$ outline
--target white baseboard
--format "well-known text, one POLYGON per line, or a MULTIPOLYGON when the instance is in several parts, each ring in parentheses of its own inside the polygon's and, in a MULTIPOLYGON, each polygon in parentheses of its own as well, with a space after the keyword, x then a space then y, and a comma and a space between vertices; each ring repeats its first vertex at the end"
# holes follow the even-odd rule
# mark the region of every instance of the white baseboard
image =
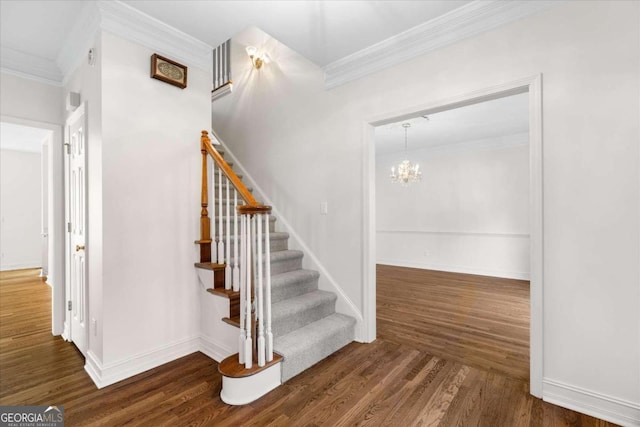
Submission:
POLYGON ((442 265, 426 263, 418 263, 409 261, 380 259, 375 262, 379 264, 389 265, 403 267, 424 269, 450 272, 468 274, 506 278, 522 280, 530 280, 530 274, 526 272, 495 270, 481 269, 469 267, 461 266, 442 265))
POLYGON ((70 326, 66 319, 63 324, 63 330, 61 334, 62 338, 66 341, 68 342, 71 341, 69 332, 70 330, 70 326))
POLYGON ((598 393, 560 382, 548 379, 543 379, 543 400, 550 403, 621 425, 627 427, 636 427, 640 426, 640 404, 627 401, 598 393))
POLYGON ((200 350, 200 337, 193 337, 160 347, 154 350, 136 355, 114 363, 102 364, 93 353, 89 349, 86 359, 85 370, 99 389, 123 380, 200 350))
POLYGON ((223 360, 227 357, 237 352, 220 344, 213 341, 208 337, 201 335, 200 338, 200 352, 201 352, 217 362, 221 362, 223 360))
POLYGON ((0 271, 22 270, 23 269, 41 268, 41 261, 36 261, 32 262, 13 264, 5 264, 0 266, 0 271))

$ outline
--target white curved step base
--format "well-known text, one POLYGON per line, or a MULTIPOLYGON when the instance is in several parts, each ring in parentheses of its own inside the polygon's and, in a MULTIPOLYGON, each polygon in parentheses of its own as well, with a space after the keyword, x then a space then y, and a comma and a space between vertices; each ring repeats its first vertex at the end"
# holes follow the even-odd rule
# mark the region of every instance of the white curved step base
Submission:
POLYGON ((276 364, 262 371, 248 377, 235 378, 222 376, 222 389, 220 395, 222 401, 230 405, 246 405, 258 399, 277 387, 281 384, 281 367, 282 363, 276 363, 276 364))

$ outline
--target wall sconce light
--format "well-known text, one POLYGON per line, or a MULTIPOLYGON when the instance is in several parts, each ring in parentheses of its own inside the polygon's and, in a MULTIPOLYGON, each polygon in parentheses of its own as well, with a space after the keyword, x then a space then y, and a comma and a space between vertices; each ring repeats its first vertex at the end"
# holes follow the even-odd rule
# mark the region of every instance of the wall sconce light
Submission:
POLYGON ((257 47, 251 46, 247 46, 246 51, 251 60, 253 65, 256 69, 260 69, 263 64, 269 64, 270 60, 269 56, 265 53, 258 51, 257 47))

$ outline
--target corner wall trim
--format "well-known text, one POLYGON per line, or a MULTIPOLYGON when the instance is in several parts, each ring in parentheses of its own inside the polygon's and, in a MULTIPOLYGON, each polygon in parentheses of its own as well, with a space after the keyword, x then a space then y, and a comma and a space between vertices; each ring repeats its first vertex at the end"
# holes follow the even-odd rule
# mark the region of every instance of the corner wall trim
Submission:
POLYGON ((393 66, 443 47, 549 8, 560 3, 551 1, 526 1, 476 0, 440 16, 327 65, 324 67, 326 88, 330 89, 370 74, 393 66))
POLYGON ((236 352, 229 348, 213 341, 208 336, 200 335, 200 351, 204 354, 217 362, 220 362, 230 355, 236 352))
POLYGON ((640 405, 636 403, 630 402, 557 381, 545 378, 543 381, 543 400, 560 406, 619 424, 623 426, 640 426, 640 405))

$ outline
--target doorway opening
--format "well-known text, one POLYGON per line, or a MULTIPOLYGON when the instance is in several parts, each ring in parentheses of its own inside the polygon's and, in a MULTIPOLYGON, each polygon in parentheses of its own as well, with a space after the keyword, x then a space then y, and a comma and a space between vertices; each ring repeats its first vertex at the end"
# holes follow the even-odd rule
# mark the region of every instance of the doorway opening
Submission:
MULTIPOLYGON (((481 283, 483 275, 502 276, 503 286, 518 286, 518 280, 530 279, 530 302, 519 301, 519 310, 530 308, 528 368, 531 394, 540 397, 542 392, 542 193, 541 76, 537 75, 523 80, 379 116, 365 123, 364 208, 365 214, 364 237, 364 326, 366 338, 371 341, 376 337, 376 262, 395 264, 395 269, 408 268, 431 268, 431 278, 455 286, 455 280, 465 282, 474 277, 481 283), (457 110, 481 110, 492 101, 505 104, 513 103, 515 99, 524 105, 526 129, 515 129, 511 137, 502 137, 492 143, 490 135, 481 133, 465 142, 461 135, 464 128, 474 127, 489 132, 493 126, 481 117, 476 124, 469 118, 457 128, 444 133, 460 136, 457 142, 448 144, 432 133, 432 146, 414 150, 422 132, 427 137, 428 125, 443 125, 437 121, 457 110), (424 196, 389 180, 390 167, 403 160, 419 163, 423 173, 421 185, 433 186, 424 196), (404 132, 395 128, 395 144, 401 148, 399 154, 381 152, 377 162, 377 136, 393 130, 395 122, 397 128, 409 122, 412 126, 407 133, 408 150, 404 152, 404 132), (483 186, 491 181, 505 181, 501 190, 489 192, 483 186), (381 196, 391 192, 390 199, 379 202, 378 184, 381 196), (517 200, 513 205, 500 209, 506 200, 517 200), (378 167, 385 156, 387 164, 384 168, 378 167), (382 212, 376 209, 382 204, 389 207, 382 212), (515 175, 507 178, 508 171, 515 171, 515 175), (500 152, 499 156, 490 156, 492 152, 500 152), (466 152, 474 147, 476 154, 466 152), (403 189, 406 200, 400 200, 403 189), (516 171, 527 168, 525 174, 516 171), (407 219, 418 211, 414 219, 407 219)), ((510 115, 518 109, 508 107, 502 114, 510 115)), ((394 285, 400 289, 405 281, 401 280, 394 285)), ((431 307, 432 312, 443 308, 431 307)))
MULTIPOLYGON (((10 197, 11 201, 2 200, 3 210, 16 210, 17 215, 7 212, 12 217, 11 224, 4 221, 3 228, 3 244, 11 244, 13 249, 6 251, 2 269, 11 269, 20 268, 20 260, 17 266, 7 260, 7 257, 26 259, 22 255, 28 252, 32 260, 27 262, 43 269, 43 274, 51 288, 51 330, 53 335, 62 335, 65 313, 64 300, 65 296, 64 283, 64 234, 63 227, 64 213, 62 151, 62 131, 60 126, 47 123, 1 115, 3 163, 11 164, 11 168, 21 165, 13 174, 20 185, 13 186, 3 178, 3 184, 7 182, 15 194, 10 195, 3 190, 3 197, 10 197), (17 242, 11 243, 8 235, 4 233, 4 227, 14 232, 28 226, 30 237, 17 242), (37 194, 28 194, 18 189, 37 186, 37 194), (20 202, 19 197, 28 199, 20 202), (24 202, 30 205, 25 207, 24 202)), ((3 173, 8 172, 8 168, 3 168, 3 173)))

